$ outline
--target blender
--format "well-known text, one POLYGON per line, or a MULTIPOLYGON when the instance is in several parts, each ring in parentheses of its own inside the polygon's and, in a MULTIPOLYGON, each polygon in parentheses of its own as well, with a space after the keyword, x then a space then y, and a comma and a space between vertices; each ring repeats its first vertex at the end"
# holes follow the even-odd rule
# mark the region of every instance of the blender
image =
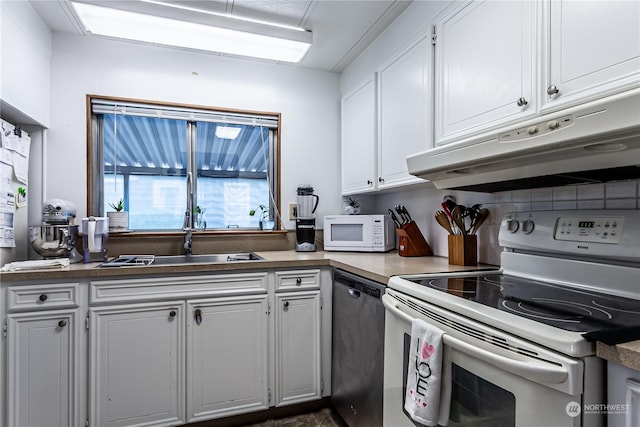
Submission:
POLYGON ((296 227, 296 251, 305 252, 316 251, 315 238, 315 219, 314 215, 319 201, 319 196, 313 194, 314 188, 309 185, 300 185, 297 189, 297 204, 296 227))
POLYGON ((44 202, 42 210, 42 225, 29 227, 31 245, 35 251, 45 259, 52 258, 69 258, 70 263, 75 263, 80 262, 82 258, 75 248, 77 242, 78 232, 78 226, 74 225, 76 214, 76 208, 73 203, 62 199, 51 199, 44 202))

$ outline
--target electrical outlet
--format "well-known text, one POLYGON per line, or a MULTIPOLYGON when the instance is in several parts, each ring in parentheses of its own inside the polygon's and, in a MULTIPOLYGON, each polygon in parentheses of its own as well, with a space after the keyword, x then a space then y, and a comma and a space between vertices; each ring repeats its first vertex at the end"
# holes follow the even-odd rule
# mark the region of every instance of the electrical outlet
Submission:
POLYGON ((297 203, 289 203, 289 220, 293 221, 294 220, 296 219, 297 215, 297 203))

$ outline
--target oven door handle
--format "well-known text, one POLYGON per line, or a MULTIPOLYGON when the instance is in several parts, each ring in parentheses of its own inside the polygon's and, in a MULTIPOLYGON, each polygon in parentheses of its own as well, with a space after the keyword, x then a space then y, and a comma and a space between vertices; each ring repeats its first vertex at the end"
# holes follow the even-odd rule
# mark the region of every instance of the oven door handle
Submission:
MULTIPOLYGON (((568 372, 565 367, 530 359, 527 361, 513 359, 484 349, 470 344, 446 333, 442 336, 444 344, 465 354, 484 361, 500 369, 531 380, 540 383, 562 384, 568 379, 568 372)), ((383 294, 382 299, 383 304, 388 311, 394 315, 410 323, 413 321, 413 317, 401 310, 397 303, 393 302, 392 297, 383 294)))

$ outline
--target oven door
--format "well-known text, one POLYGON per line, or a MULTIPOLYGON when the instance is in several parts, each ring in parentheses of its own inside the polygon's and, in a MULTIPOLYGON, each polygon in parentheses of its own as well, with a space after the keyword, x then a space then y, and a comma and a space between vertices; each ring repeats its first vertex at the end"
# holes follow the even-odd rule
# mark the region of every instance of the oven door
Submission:
MULTIPOLYGON (((443 376, 443 400, 450 398, 448 426, 523 427, 577 427, 582 425, 583 419, 580 409, 582 405, 583 361, 563 356, 439 308, 388 288, 382 299, 385 306, 384 405, 384 426, 409 427, 416 425, 403 411, 412 319, 417 317, 445 331, 443 363, 450 364, 450 374, 443 376)), ((601 421, 592 419, 585 425, 600 426, 601 421)))

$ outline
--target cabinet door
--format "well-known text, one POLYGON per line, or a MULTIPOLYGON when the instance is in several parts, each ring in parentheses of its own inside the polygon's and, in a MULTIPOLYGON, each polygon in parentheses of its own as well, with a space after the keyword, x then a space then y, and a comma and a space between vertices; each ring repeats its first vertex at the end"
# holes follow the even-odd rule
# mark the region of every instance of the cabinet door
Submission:
POLYGON ((184 424, 184 306, 184 302, 166 302, 94 308, 90 310, 91 321, 90 326, 91 343, 90 372, 90 426, 176 425, 184 424))
POLYGON ((545 109, 574 102, 591 99, 640 85, 640 1, 578 1, 555 0, 550 2, 545 14, 549 24, 547 46, 547 65, 542 97, 545 101, 545 109))
POLYGON ((436 23, 436 105, 435 112, 436 144, 449 143, 498 125, 517 120, 536 112, 534 93, 534 72, 536 3, 528 0, 516 1, 486 1, 476 0, 461 7, 457 4, 436 23))
POLYGON ((275 300, 276 344, 276 407, 321 398, 320 369, 320 291, 309 292, 296 292, 276 294, 275 300))
POLYGON ((267 294, 257 296, 245 297, 219 298, 212 300, 192 301, 187 305, 188 319, 188 338, 187 367, 189 374, 187 387, 188 393, 188 422, 234 415, 268 408, 268 321, 267 294))
POLYGON ((431 43, 425 36, 385 66, 379 72, 379 112, 378 189, 388 188, 423 181, 423 180, 409 174, 405 157, 432 147, 430 108, 431 101, 429 55, 431 43))
POLYGON ((344 97, 342 101, 342 140, 341 144, 342 150, 341 164, 342 168, 342 195, 373 191, 376 189, 374 180, 376 176, 375 168, 376 164, 375 152, 376 148, 375 95, 375 75, 355 90, 344 97))
POLYGON ((78 334, 77 311, 60 310, 35 313, 12 314, 7 317, 7 420, 9 426, 32 427, 58 427, 79 426, 77 411, 77 364, 78 334))

